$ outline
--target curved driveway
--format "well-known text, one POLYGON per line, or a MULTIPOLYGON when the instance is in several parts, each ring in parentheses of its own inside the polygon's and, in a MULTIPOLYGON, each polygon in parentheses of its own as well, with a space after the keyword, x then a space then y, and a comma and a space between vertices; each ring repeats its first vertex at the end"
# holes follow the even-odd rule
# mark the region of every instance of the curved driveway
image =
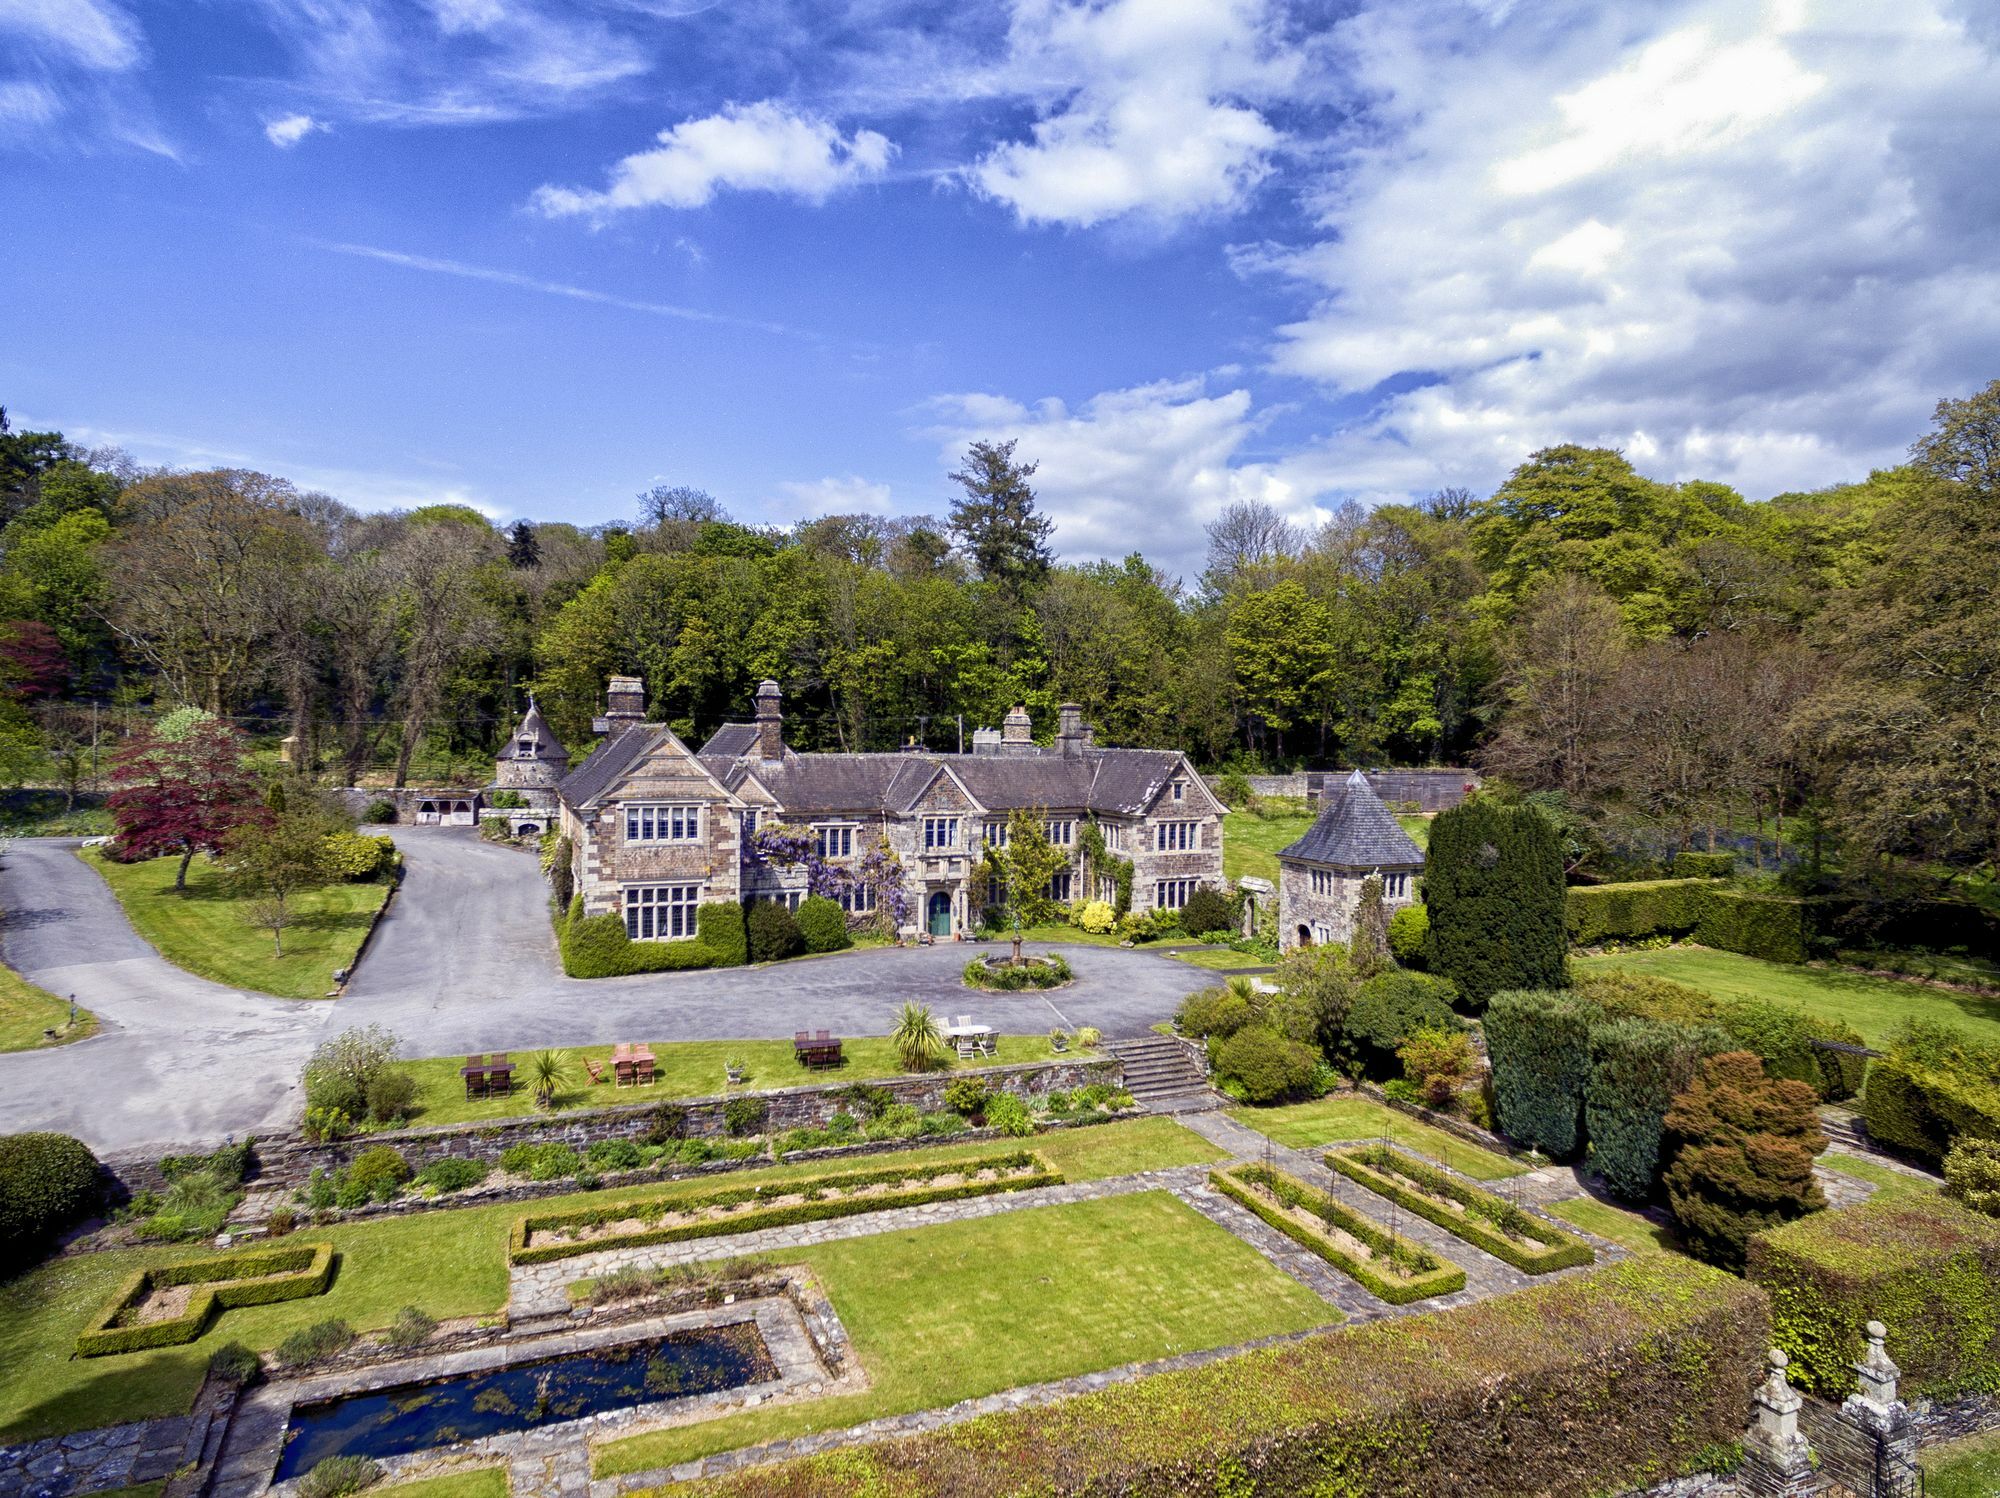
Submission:
POLYGON ((1091 946, 1062 946, 1079 979, 1054 995, 976 995, 961 987, 957 974, 974 949, 961 945, 864 951, 758 967, 584 981, 560 973, 543 883, 532 855, 484 842, 471 830, 397 828, 408 871, 342 1000, 301 1003, 235 990, 173 968, 134 933, 105 883, 75 856, 72 839, 17 839, 0 864, 0 956, 33 981, 97 1013, 101 1034, 67 1047, 0 1055, 0 1133, 46 1127, 76 1134, 103 1152, 151 1151, 287 1126, 299 1108, 296 1079, 313 1046, 326 1035, 367 1022, 384 1024, 414 1056, 615 1041, 781 1037, 811 1027, 848 1035, 887 1034, 903 1001, 914 1000, 1020 1033, 1088 1024, 1113 1037, 1143 1033, 1210 975, 1158 955, 1091 946))

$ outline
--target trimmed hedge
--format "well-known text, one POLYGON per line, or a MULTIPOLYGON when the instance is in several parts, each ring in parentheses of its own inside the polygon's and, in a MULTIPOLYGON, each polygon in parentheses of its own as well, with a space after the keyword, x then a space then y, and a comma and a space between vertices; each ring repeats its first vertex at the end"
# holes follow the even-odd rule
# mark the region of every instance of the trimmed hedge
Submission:
POLYGON ((0 1137, 0 1268, 30 1263, 55 1236, 96 1209, 100 1198, 99 1163, 90 1150, 74 1137, 54 1132, 30 1132, 0 1137))
POLYGON ((1734 874, 1737 862, 1737 854, 1729 851, 1715 852, 1703 852, 1684 850, 1673 855, 1671 867, 1674 876, 1682 878, 1728 878, 1734 874))
POLYGON ((1429 970, 1453 981, 1465 1003, 1477 1009, 1498 991, 1561 986, 1566 982, 1567 958, 1562 847, 1553 822, 1532 806, 1505 806, 1486 796, 1475 796, 1435 818, 1429 834, 1424 897, 1430 920, 1427 953, 1429 970))
POLYGON ((1876 1318, 1888 1327, 1888 1351, 1901 1369, 1903 1394, 1943 1397, 1969 1391, 2000 1392, 2000 1223, 1939 1198, 1918 1196, 1819 1213, 1754 1235, 1749 1242, 1747 1276, 1771 1296, 1774 1342, 1791 1356, 1794 1383, 1836 1400, 1853 1390, 1853 1366, 1865 1349, 1863 1327, 1876 1318))
POLYGON ((1567 929, 1572 946, 1591 947, 1610 940, 1627 941, 1658 935, 1687 935, 1697 930, 1711 886, 1706 878, 1680 877, 1671 879, 1572 887, 1566 890, 1567 929))
POLYGON ((1503 1133, 1558 1160, 1573 1157, 1582 1147, 1581 1119, 1584 1091, 1592 1064, 1590 1034, 1599 1010, 1566 991, 1517 991, 1493 995, 1483 1023, 1491 1065, 1498 1123, 1503 1133))
POLYGON ((160 1266, 133 1274, 103 1311, 77 1337, 77 1354, 85 1358, 188 1343, 200 1337, 217 1310, 268 1304, 323 1294, 331 1283, 335 1259, 331 1244, 290 1244, 229 1254, 214 1258, 160 1266), (199 1285, 180 1317, 121 1327, 116 1321, 152 1289, 199 1285))
POLYGON ((848 930, 846 914, 836 902, 824 896, 812 895, 802 901, 797 913, 797 924, 807 952, 816 954, 842 950, 853 945, 848 930))
POLYGON ((713 901, 702 904, 697 911, 697 941, 713 953, 715 966, 738 966, 748 962, 748 938, 743 908, 735 901, 713 901))
POLYGON ((1764 1295, 1732 1276, 1670 1256, 1645 1256, 1440 1315, 1419 1315, 1318 1335, 1041 1406, 984 1416, 945 1429, 695 1480, 665 1491, 716 1498, 890 1498, 948 1492, 959 1498, 1071 1494, 1200 1495, 1301 1494, 1487 1498, 1637 1487, 1683 1469, 1741 1436, 1750 1393, 1762 1376, 1768 1326, 1764 1295))
POLYGON ((1693 936, 1701 945, 1781 963, 1798 964, 1808 961, 1816 944, 1814 910, 1808 901, 1712 887, 1706 892, 1701 917, 1693 936))
POLYGON ((1966 1043, 1941 1026, 1914 1027, 1868 1069, 1862 1107, 1871 1138, 1936 1165, 1959 1137, 2000 1139, 2000 1052, 1966 1043))
POLYGON ((1591 1032, 1592 1066, 1584 1093, 1584 1121, 1591 1163, 1601 1172, 1613 1193, 1629 1201, 1644 1201, 1652 1195, 1664 1169, 1665 1114, 1674 1097, 1692 1081, 1699 1058, 1731 1048, 1727 1036, 1714 1027, 1694 1027, 1637 1018, 1621 1018, 1596 1025, 1591 1032))
MULTIPOLYGON (((622 915, 611 913, 588 917, 584 915, 580 896, 572 901, 569 915, 558 931, 558 943, 566 975, 576 978, 596 978, 656 972, 701 969, 718 965, 716 952, 701 940, 633 941, 628 937, 622 915)), ((702 915, 697 912, 698 931, 702 915)))
POLYGON ((527 1215, 517 1220, 509 1238, 509 1261, 516 1264, 542 1263, 604 1250, 723 1236, 902 1207, 969 1198, 1063 1183, 1063 1174, 1044 1157, 1031 1151, 1014 1151, 923 1167, 891 1166, 731 1188, 649 1202, 616 1204, 555 1214, 527 1215), (535 1232, 590 1226, 675 1212, 755 1202, 769 1189, 778 1195, 806 1194, 829 1187, 852 1188, 902 1181, 926 1182, 946 1174, 969 1174, 988 1168, 999 1170, 1031 1169, 1030 1175, 937 1187, 919 1185, 911 1190, 878 1196, 802 1202, 736 1214, 721 1220, 652 1227, 599 1239, 535 1245, 531 1240, 535 1232))
POLYGON ((1369 1219, 1343 1206, 1328 1194, 1291 1175, 1253 1164, 1210 1172, 1210 1184, 1280 1232, 1326 1260, 1378 1298, 1396 1306, 1464 1289, 1466 1278, 1465 1270, 1411 1240, 1396 1238, 1369 1219), (1370 1264, 1344 1252, 1328 1235, 1317 1232, 1271 1202, 1266 1193, 1277 1198, 1284 1208, 1301 1207, 1379 1252, 1399 1241, 1406 1250, 1436 1264, 1436 1268, 1400 1281, 1386 1278, 1370 1264))
POLYGON ((1323 1158, 1329 1168, 1422 1217, 1527 1274, 1540 1274, 1592 1264, 1596 1255, 1588 1243, 1483 1190, 1380 1145, 1327 1153, 1323 1158), (1455 1212, 1404 1185, 1404 1181, 1463 1204, 1465 1211, 1455 1212), (1527 1249, 1499 1229, 1502 1220, 1519 1235, 1530 1237, 1545 1246, 1539 1250, 1527 1249))

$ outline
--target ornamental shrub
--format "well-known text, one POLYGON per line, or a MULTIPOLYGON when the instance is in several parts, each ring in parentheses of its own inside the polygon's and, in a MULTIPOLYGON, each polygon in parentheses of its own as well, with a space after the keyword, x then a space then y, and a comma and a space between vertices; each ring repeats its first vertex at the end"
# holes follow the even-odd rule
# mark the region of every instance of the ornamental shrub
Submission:
POLYGON ((239 1341, 231 1341, 218 1348, 211 1355, 207 1365, 210 1376, 221 1382, 241 1388, 255 1382, 261 1376, 262 1366, 258 1354, 239 1341))
POLYGON ((373 824, 390 824, 396 822, 397 816, 395 804, 388 799, 377 799, 370 802, 364 813, 364 821, 373 824))
POLYGON ((95 1210, 100 1200, 99 1163, 90 1150, 73 1137, 49 1131, 0 1136, 0 1268, 26 1266, 60 1233, 95 1210))
POLYGON ((835 900, 819 895, 811 895, 801 902, 796 918, 798 929, 806 951, 812 953, 832 952, 850 947, 853 943, 848 931, 846 914, 835 900))
POLYGON ((1429 938, 1429 917, 1427 908, 1419 903, 1398 908, 1390 917, 1388 929, 1389 946, 1394 959, 1402 966, 1421 969, 1426 965, 1426 950, 1429 938))
POLYGON ((986 1106, 986 1125, 1012 1137, 1026 1137, 1036 1132, 1032 1116, 1024 1102, 1012 1093, 1000 1093, 993 1096, 986 1106))
POLYGON ((387 1201, 394 1197, 402 1185, 411 1179, 412 1171, 404 1157, 392 1147, 378 1146, 363 1151, 354 1158, 345 1171, 346 1183, 377 1201, 387 1201))
POLYGON ((1314 1047, 1292 1040, 1261 1024, 1252 1024, 1236 1031, 1222 1046, 1216 1060, 1216 1070, 1241 1084, 1247 1102, 1268 1103, 1306 1094, 1322 1056, 1314 1047))
POLYGON ((761 962, 779 960, 796 955, 804 949, 804 941, 797 921, 790 910, 781 902, 765 900, 753 903, 748 909, 746 917, 750 961, 761 962))
POLYGON ((385 835, 373 835, 348 832, 336 832, 328 835, 325 840, 331 866, 340 879, 350 882, 359 882, 377 877, 395 868, 396 849, 392 839, 385 835))
POLYGON ((1366 977, 1392 966, 1392 954, 1388 939, 1388 916, 1383 895, 1383 882, 1379 874, 1370 874, 1362 881, 1354 916, 1349 951, 1355 970, 1366 977))
POLYGON ((970 1116, 983 1112, 990 1096, 985 1080, 975 1077, 958 1077, 949 1082, 944 1089, 943 1100, 946 1106, 960 1115, 970 1116))
POLYGON ((1532 807, 1507 807, 1486 796, 1475 796, 1439 815, 1431 825, 1425 875, 1425 898, 1430 920, 1428 968, 1455 983, 1463 1000, 1477 1008, 1499 991, 1561 988, 1566 983, 1567 933, 1561 846, 1554 824, 1532 807))
POLYGON ((373 1076, 366 1090, 366 1105, 369 1118, 383 1124, 398 1122, 408 1117, 415 1105, 418 1089, 416 1080, 410 1073, 394 1067, 387 1067, 373 1076))
POLYGON ((1757 1233, 1749 1242, 1746 1276, 1771 1296, 1774 1344, 1791 1355, 1791 1376, 1797 1385, 1836 1400, 1854 1389, 1853 1365, 1863 1355, 1865 1323, 1878 1318, 1888 1327, 1887 1350, 1901 1370, 1902 1397, 1947 1398, 1963 1392, 2000 1389, 2000 1224, 1933 1194, 1877 1198, 1850 1208, 1823 1212, 1757 1233))
POLYGON ((419 1185, 427 1186, 441 1194, 448 1194, 482 1184, 490 1173, 490 1167, 485 1161, 459 1157, 445 1157, 430 1163, 417 1172, 415 1179, 419 1185))
POLYGON ((1743 1266, 1748 1239, 1756 1232, 1825 1207, 1824 1197, 1813 1178, 1813 1160, 1829 1143, 1819 1131, 1814 1090, 1802 1082, 1767 1078, 1761 1060, 1747 1051, 1728 1051, 1702 1060, 1690 1088, 1675 1098, 1665 1117, 1674 1156, 1664 1178, 1669 1204, 1692 1253, 1727 1269, 1743 1266))
POLYGON ((1953 1144, 1942 1163, 1946 1195, 1969 1209, 1991 1217, 2000 1217, 2000 1140, 1963 1138, 1953 1144))
POLYGON ((1196 886, 1189 894, 1180 912, 1181 924, 1188 933, 1197 935, 1220 931, 1234 932, 1235 912, 1228 898, 1209 884, 1203 883, 1196 886))
POLYGON ((355 1120, 367 1116, 368 1089, 378 1075, 394 1061, 401 1041, 382 1026, 373 1024, 346 1030, 317 1046, 307 1063, 303 1078, 308 1108, 330 1112, 336 1110, 355 1120))
POLYGON ((1087 933, 1099 935, 1109 934, 1116 925, 1116 914, 1111 903, 1100 900, 1084 902, 1077 914, 1076 924, 1087 933))
POLYGON ((713 966, 740 966, 748 961, 748 936, 743 907, 735 901, 716 901, 702 904, 697 910, 697 930, 699 943, 713 954, 713 966))
POLYGON ((1868 1068, 1862 1106, 1871 1138, 1936 1165, 1960 1137, 2000 1139, 2000 1047, 1978 1043, 1951 1027, 1928 1022, 1909 1021, 1891 1045, 1888 1054, 1868 1068))
POLYGON ((1465 1027, 1451 1006, 1457 992, 1448 980, 1421 973, 1391 968, 1363 982, 1347 1015, 1343 1031, 1350 1040, 1371 1049, 1378 1064, 1394 1053, 1410 1036, 1421 1030, 1455 1032, 1465 1027))
POLYGON ((1581 1119, 1584 1094, 1591 1070, 1590 1031, 1598 1016, 1593 1006, 1567 992, 1512 991, 1494 995, 1484 1019, 1484 1032, 1492 1068, 1496 1114, 1501 1130, 1517 1141, 1561 1160, 1573 1157, 1582 1148, 1581 1119))
POLYGON ((1419 1028, 1407 1036, 1395 1052, 1406 1079, 1420 1090, 1422 1100, 1429 1108, 1444 1109, 1451 1107, 1461 1085, 1473 1077, 1477 1069, 1477 1060, 1470 1039, 1461 1029, 1419 1028))
POLYGON ((762 1133, 768 1120, 769 1104, 764 1098, 746 1095, 729 1099, 724 1106, 724 1122, 729 1134, 740 1137, 762 1133))
POLYGON ((1604 1177, 1611 1192, 1631 1202, 1650 1199, 1661 1173, 1666 1114, 1674 1098, 1691 1086, 1700 1058, 1729 1048, 1726 1036, 1712 1027, 1698 1028, 1626 1017, 1595 1024, 1590 1033, 1592 1063, 1584 1094, 1584 1119, 1591 1163, 1604 1177))
POLYGON ((1227 986, 1217 986, 1196 991, 1183 999, 1175 1013, 1175 1026, 1184 1036, 1226 1039, 1251 1022, 1253 1015, 1250 1004, 1242 994, 1227 986))
POLYGON ((387 1346, 401 1350, 413 1348, 427 1341, 437 1328, 438 1321, 416 1305, 405 1305, 398 1312, 391 1324, 382 1334, 382 1340, 387 1346))
POLYGON ((1867 1057, 1820 1050, 1813 1042, 1827 1040, 1856 1045, 1864 1043, 1858 1032, 1840 1021, 1816 1017, 1788 1006, 1755 999, 1720 1004, 1717 1018, 1740 1048, 1754 1052, 1765 1062, 1767 1076, 1805 1082, 1826 1102, 1851 1097, 1858 1089, 1866 1069, 1867 1057))
POLYGON ((281 1341, 275 1352, 276 1361, 288 1368, 295 1368, 326 1360, 344 1350, 355 1340, 355 1333, 345 1320, 338 1318, 328 1318, 292 1334, 281 1341))

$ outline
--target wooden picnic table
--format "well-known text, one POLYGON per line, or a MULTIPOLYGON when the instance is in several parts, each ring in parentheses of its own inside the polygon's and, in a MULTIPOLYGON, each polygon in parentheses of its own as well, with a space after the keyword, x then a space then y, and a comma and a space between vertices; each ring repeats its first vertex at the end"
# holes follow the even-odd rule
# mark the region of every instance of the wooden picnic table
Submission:
POLYGON ((497 1090, 503 1094, 510 1093, 513 1067, 506 1053, 495 1053, 489 1057, 482 1054, 470 1055, 460 1071, 464 1079, 467 1096, 485 1096, 497 1090))
POLYGON ((843 1060, 843 1043, 839 1038, 830 1036, 828 1031, 820 1030, 815 1033, 795 1032, 794 1044, 796 1060, 808 1067, 840 1065, 843 1060))

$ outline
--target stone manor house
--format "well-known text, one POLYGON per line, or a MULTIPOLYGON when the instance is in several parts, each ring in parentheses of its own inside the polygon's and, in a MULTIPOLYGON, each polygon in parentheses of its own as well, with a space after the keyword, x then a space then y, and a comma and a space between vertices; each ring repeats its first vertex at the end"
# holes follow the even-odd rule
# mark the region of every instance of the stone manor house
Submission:
MULTIPOLYGON (((1223 888, 1221 806, 1180 751, 1098 747, 1077 706, 1062 706, 1053 746, 1035 744, 1026 708, 1013 708, 1000 730, 978 729, 971 753, 800 753, 785 744, 780 687, 768 680, 756 691, 753 721, 724 724, 698 752, 687 747, 665 724, 646 721, 643 682, 616 676, 609 684, 599 744, 575 769, 534 705, 499 757, 495 783, 527 804, 508 813, 519 830, 557 824, 573 843, 576 889, 588 914, 619 912, 634 939, 671 940, 695 935, 695 911, 703 901, 774 899, 795 907, 806 893, 806 869, 763 862, 750 847, 758 827, 776 822, 810 832, 824 863, 851 869, 885 840, 903 865, 910 916, 904 931, 949 939, 979 924, 974 890, 984 848, 1005 839, 1008 815, 1022 809, 1042 815, 1052 844, 1071 851, 1071 866, 1052 880, 1049 894, 1060 901, 1112 897, 1113 886, 1087 891, 1078 852, 1079 824, 1095 819, 1109 853, 1133 863, 1132 909, 1179 908, 1199 883, 1223 888)), ((842 896, 852 914, 868 914, 866 888, 842 896)))

